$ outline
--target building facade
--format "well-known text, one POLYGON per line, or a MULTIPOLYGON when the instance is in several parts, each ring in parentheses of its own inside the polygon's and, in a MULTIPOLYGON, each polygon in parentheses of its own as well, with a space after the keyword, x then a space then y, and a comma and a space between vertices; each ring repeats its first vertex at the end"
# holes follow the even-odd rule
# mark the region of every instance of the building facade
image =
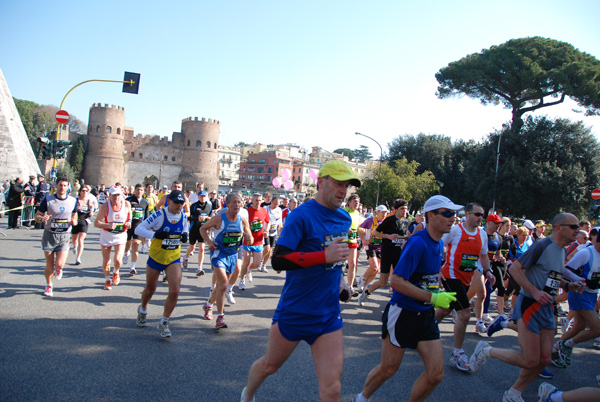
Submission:
POLYGON ((180 132, 173 132, 171 140, 155 135, 135 135, 132 127, 125 126, 125 109, 119 106, 95 104, 90 107, 83 175, 87 183, 113 185, 117 182, 129 185, 137 183, 160 185, 168 185, 177 180, 181 181, 185 188, 195 188, 197 183, 203 182, 207 189, 218 189, 218 148, 220 132, 220 121, 196 117, 183 119, 180 132))

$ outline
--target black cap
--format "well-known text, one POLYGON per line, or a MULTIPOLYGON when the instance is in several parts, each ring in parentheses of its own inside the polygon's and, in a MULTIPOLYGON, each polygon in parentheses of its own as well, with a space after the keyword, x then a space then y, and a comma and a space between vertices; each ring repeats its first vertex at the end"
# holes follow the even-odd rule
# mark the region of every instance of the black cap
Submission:
POLYGON ((181 191, 177 190, 172 190, 174 191, 171 191, 168 197, 168 199, 176 203, 181 203, 181 204, 185 203, 185 199, 184 195, 181 191))

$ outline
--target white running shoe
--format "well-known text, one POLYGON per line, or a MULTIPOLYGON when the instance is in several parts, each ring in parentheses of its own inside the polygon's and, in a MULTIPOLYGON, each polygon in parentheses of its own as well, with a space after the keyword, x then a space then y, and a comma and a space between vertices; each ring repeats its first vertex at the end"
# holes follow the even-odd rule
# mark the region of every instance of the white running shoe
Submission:
POLYGON ((205 273, 203 269, 202 268, 198 268, 196 272, 196 277, 199 277, 204 275, 205 273))
POLYGON ((267 265, 263 265, 261 271, 262 272, 264 273, 268 273, 268 270, 266 266, 267 265))
POLYGON ((369 294, 365 291, 363 291, 359 297, 358 299, 358 303, 360 306, 364 306, 365 303, 369 296, 369 294))
POLYGON ((157 327, 160 333, 161 337, 166 338, 170 338, 171 336, 171 332, 169 326, 169 322, 167 321, 163 321, 165 322, 159 322, 158 327, 157 327))
POLYGON ((181 261, 182 270, 187 270, 188 266, 188 260, 187 258, 183 258, 181 261))
POLYGON ((365 284, 366 282, 363 276, 362 275, 359 279, 357 286, 359 292, 364 292, 365 288, 365 284))
POLYGON ((478 335, 483 336, 487 336, 487 328, 484 322, 478 322, 475 327, 475 331, 478 335))
POLYGON ((123 264, 127 264, 129 261, 130 252, 128 252, 124 254, 123 259, 123 264))
POLYGON ((48 284, 44 292, 44 296, 51 297, 53 296, 53 287, 49 285, 48 284))
POLYGON ((547 402, 551 401, 550 396, 555 393, 559 391, 556 387, 551 384, 544 382, 539 386, 538 391, 538 401, 543 402, 547 402))
POLYGON ((484 353, 484 349, 491 347, 487 342, 483 341, 479 341, 473 354, 470 358, 470 367, 471 371, 475 373, 479 371, 483 365, 488 359, 484 353))
POLYGON ((503 393, 503 397, 502 402, 525 402, 521 396, 515 397, 511 397, 508 395, 508 391, 505 391, 504 395, 503 393))
POLYGON ((63 269, 56 269, 56 272, 55 277, 57 280, 61 280, 63 276, 63 269))
POLYGON ((488 325, 494 322, 494 319, 488 314, 483 314, 482 319, 484 323, 484 324, 488 325))
POLYGON ((235 299, 233 295, 233 291, 228 291, 230 292, 226 292, 226 298, 229 304, 236 304, 236 303, 235 299))
POLYGON ((249 270, 246 277, 247 277, 248 280, 251 284, 253 280, 253 277, 251 271, 249 270))
POLYGON ((450 361, 451 364, 461 371, 466 372, 470 371, 469 358, 465 353, 464 351, 459 354, 460 355, 455 355, 453 351, 450 361))
POLYGON ((238 289, 242 290, 246 290, 245 280, 243 279, 241 280, 240 281, 240 282, 238 286, 238 289))

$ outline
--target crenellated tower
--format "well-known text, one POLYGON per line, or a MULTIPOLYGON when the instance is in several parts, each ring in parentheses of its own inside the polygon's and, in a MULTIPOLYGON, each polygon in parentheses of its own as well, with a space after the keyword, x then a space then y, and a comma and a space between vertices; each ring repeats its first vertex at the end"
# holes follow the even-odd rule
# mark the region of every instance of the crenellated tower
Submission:
POLYGON ((184 142, 182 158, 182 169, 179 179, 183 183, 186 188, 195 188, 197 183, 202 182, 205 184, 205 188, 212 190, 218 190, 218 146, 220 131, 220 122, 216 120, 194 117, 193 120, 191 117, 182 120, 182 125, 181 132, 184 136, 184 142))
POLYGON ((84 171, 83 175, 87 183, 94 185, 99 184, 104 184, 108 187, 124 180, 124 145, 125 111, 123 107, 97 103, 90 108, 88 124, 88 144, 84 164, 84 171))

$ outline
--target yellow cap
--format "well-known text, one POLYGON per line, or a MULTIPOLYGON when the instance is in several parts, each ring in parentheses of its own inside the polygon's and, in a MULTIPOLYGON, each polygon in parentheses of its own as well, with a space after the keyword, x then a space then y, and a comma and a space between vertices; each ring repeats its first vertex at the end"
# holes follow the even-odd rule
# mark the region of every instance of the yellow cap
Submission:
POLYGON ((336 180, 341 181, 350 181, 350 184, 356 187, 360 187, 361 183, 356 175, 344 162, 336 160, 330 160, 322 166, 318 173, 318 177, 324 177, 329 176, 336 180))

